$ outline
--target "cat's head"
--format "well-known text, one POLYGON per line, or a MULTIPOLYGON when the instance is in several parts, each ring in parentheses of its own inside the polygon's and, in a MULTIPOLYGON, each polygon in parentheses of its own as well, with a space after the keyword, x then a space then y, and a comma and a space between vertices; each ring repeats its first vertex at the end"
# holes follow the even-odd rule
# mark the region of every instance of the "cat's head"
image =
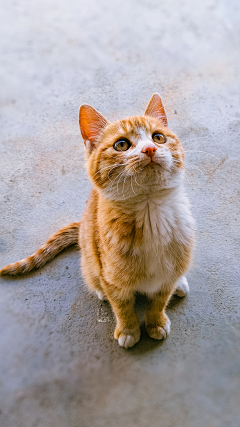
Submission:
POLYGON ((106 197, 116 200, 124 200, 151 193, 163 189, 176 187, 181 181, 184 169, 184 151, 177 137, 169 130, 165 111, 159 94, 155 93, 151 98, 143 116, 135 116, 109 123, 102 115, 89 105, 80 106, 79 117, 79 122, 87 153, 87 170, 90 178, 97 187, 101 189, 106 197))

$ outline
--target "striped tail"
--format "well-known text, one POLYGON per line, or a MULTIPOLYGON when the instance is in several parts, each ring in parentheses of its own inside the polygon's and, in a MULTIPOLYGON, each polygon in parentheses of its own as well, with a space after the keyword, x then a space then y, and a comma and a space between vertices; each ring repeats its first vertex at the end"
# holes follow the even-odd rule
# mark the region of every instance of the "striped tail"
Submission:
POLYGON ((11 275, 24 274, 29 272, 35 269, 42 267, 51 260, 64 249, 71 245, 78 243, 78 236, 79 232, 80 222, 75 222, 59 230, 59 231, 52 235, 44 245, 32 255, 18 262, 10 264, 0 270, 0 275, 11 275))

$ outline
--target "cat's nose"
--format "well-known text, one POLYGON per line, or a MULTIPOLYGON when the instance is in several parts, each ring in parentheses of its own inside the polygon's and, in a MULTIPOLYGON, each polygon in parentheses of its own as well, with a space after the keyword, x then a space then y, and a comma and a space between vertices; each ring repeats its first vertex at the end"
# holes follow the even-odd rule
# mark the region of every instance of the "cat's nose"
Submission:
POLYGON ((157 149, 154 145, 146 145, 146 146, 142 148, 142 153, 144 153, 149 157, 152 159, 153 156, 157 149))

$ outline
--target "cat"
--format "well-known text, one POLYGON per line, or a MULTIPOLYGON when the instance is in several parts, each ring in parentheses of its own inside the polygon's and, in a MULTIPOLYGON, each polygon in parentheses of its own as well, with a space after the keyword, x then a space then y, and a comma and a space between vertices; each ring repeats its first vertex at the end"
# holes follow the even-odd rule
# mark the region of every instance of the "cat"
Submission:
POLYGON ((148 297, 145 313, 145 326, 150 337, 160 340, 165 339, 170 332, 170 320, 164 311, 172 294, 183 296, 190 290, 185 275, 190 263, 194 241, 194 223, 183 187, 184 171, 184 151, 177 137, 169 130, 167 118, 159 93, 155 93, 151 98, 143 115, 130 117, 110 123, 97 111, 89 105, 81 105, 79 113, 79 123, 86 150, 86 163, 87 171, 93 187, 81 220, 59 230, 33 255, 21 261, 9 265, 0 270, 0 275, 15 275, 29 272, 33 269, 41 267, 69 245, 78 243, 81 250, 81 265, 82 275, 88 286, 101 300, 108 299, 116 316, 116 325, 114 336, 121 347, 129 348, 140 340, 140 326, 134 307, 136 293, 143 293, 148 297))

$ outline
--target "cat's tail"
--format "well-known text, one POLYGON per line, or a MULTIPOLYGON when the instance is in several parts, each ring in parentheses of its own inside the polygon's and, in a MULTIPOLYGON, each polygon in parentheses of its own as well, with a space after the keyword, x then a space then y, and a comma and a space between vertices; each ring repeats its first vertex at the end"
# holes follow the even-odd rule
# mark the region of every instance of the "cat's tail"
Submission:
POLYGON ((59 231, 52 235, 44 245, 32 255, 22 260, 8 265, 0 270, 0 275, 11 275, 24 274, 29 272, 35 269, 42 267, 51 260, 64 249, 71 245, 78 243, 78 237, 80 225, 80 222, 75 222, 59 230, 59 231))

